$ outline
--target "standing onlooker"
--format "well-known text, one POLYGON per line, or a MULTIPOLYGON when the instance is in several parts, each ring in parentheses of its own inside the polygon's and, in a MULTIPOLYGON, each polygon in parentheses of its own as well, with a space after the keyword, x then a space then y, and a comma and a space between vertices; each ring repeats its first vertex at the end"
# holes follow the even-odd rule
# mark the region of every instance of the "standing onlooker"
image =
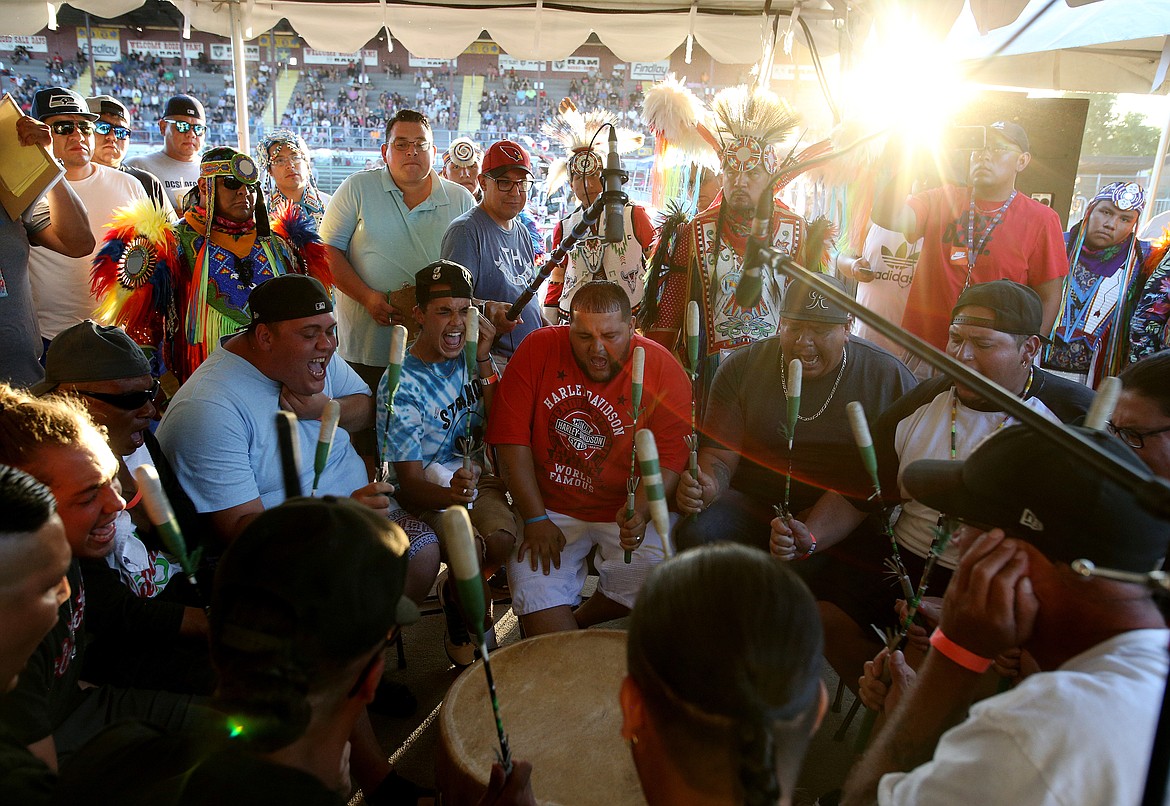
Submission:
POLYGON ((176 95, 168 100, 159 124, 160 133, 164 136, 164 148, 141 157, 133 157, 126 161, 129 166, 145 170, 153 174, 162 181, 172 205, 177 212, 182 212, 184 196, 197 184, 200 174, 200 160, 207 128, 202 104, 196 99, 187 95, 176 95))
POLYGON ((175 219, 174 211, 168 200, 165 189, 159 179, 150 172, 123 164, 132 131, 130 113, 122 102, 108 94, 86 98, 89 111, 99 116, 95 128, 95 148, 91 159, 95 163, 117 169, 136 178, 154 203, 168 212, 170 218, 175 219))
MULTIPOLYGON (((54 87, 38 91, 34 100, 34 116, 50 125, 53 154, 65 167, 65 178, 88 210, 89 228, 95 242, 100 242, 113 211, 137 199, 146 198, 146 192, 134 178, 106 166, 93 163, 91 159, 94 148, 94 120, 98 117, 90 112, 83 98, 72 90, 54 87)), ((40 333, 46 345, 61 331, 90 317, 97 304, 90 290, 90 269, 95 250, 78 258, 46 250, 33 250, 29 261, 30 277, 40 333)))

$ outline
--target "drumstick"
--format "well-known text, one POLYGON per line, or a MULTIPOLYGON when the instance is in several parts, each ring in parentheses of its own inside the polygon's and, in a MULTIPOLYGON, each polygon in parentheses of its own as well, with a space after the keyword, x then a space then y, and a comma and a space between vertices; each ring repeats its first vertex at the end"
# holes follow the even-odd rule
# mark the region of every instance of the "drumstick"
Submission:
POLYGON ((653 524, 661 537, 664 553, 668 557, 673 554, 670 544, 669 529, 669 515, 665 498, 663 480, 659 463, 659 456, 654 435, 650 430, 644 428, 636 432, 635 439, 641 472, 653 524))
POLYGON ((441 535, 462 612, 470 630, 478 639, 500 746, 498 758, 507 776, 512 771, 512 758, 507 737, 502 724, 498 699, 483 626, 485 611, 482 579, 471 521, 465 507, 453 506, 444 510, 441 516, 441 535))
POLYGON ((783 507, 784 517, 788 517, 790 513, 790 496, 793 460, 793 448, 795 428, 798 420, 802 387, 802 365, 799 359, 793 359, 788 365, 788 380, 786 388, 788 452, 788 471, 786 475, 783 507))
MULTIPOLYGON (((636 429, 639 416, 643 391, 645 356, 645 348, 639 345, 633 348, 631 373, 632 383, 631 391, 632 405, 632 428, 636 429)), ((635 496, 638 480, 635 474, 636 466, 637 448, 636 443, 632 445, 630 469, 627 485, 627 498, 626 515, 627 519, 633 518, 635 509, 635 496)), ((632 551, 626 550, 623 557, 625 563, 629 565, 632 561, 632 551)))
POLYGON ((1121 380, 1114 376, 1108 376, 1102 380, 1092 402, 1084 423, 1085 427, 1100 431, 1105 429, 1119 398, 1122 388, 1121 380))
POLYGON ((148 517, 156 529, 165 548, 178 559, 184 574, 190 583, 198 589, 196 576, 201 550, 197 548, 194 553, 188 554, 187 547, 172 507, 162 487, 156 468, 151 464, 144 464, 135 469, 134 474, 148 517))
MULTIPOLYGON (((404 360, 407 335, 407 329, 402 325, 394 325, 391 329, 391 334, 387 375, 387 396, 386 400, 388 429, 393 410, 394 398, 400 382, 402 367, 404 360)), ((386 482, 389 477, 390 463, 384 460, 385 454, 381 438, 379 439, 378 450, 379 467, 374 481, 381 482, 386 482)))
POLYGON ((316 447, 314 462, 314 474, 311 495, 315 496, 320 479, 327 465, 340 416, 340 402, 335 399, 330 399, 326 404, 321 417, 321 427, 316 447))
MULTIPOLYGON (((465 332, 464 354, 469 383, 474 383, 476 378, 477 348, 479 329, 479 312, 476 307, 472 306, 468 308, 465 332)), ((472 432, 472 413, 474 409, 469 405, 466 421, 466 428, 464 445, 463 468, 470 473, 472 472, 472 455, 473 451, 472 432)), ((465 507, 470 511, 473 507, 473 502, 468 502, 465 507)))
POLYGON ((276 415, 276 425, 280 450, 282 472, 286 499, 302 496, 302 490, 299 477, 300 457, 299 432, 295 415, 286 411, 279 411, 276 415))
MULTIPOLYGON (((698 441, 696 419, 699 377, 700 317, 698 302, 691 299, 688 303, 686 319, 686 341, 691 383, 691 433, 686 439, 689 450, 689 459, 688 468, 694 481, 698 481, 698 441)), ((693 520, 698 516, 692 513, 689 517, 693 520)))

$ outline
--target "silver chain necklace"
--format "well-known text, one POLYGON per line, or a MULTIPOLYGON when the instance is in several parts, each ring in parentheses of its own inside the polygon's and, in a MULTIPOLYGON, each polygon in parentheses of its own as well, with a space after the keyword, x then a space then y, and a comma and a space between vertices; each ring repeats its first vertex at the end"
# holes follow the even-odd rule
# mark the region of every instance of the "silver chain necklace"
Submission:
MULTIPOLYGON (((797 420, 805 422, 809 422, 816 419, 825 412, 840 384, 847 361, 847 350, 843 347, 842 360, 838 373, 830 392, 820 409, 814 414, 810 416, 797 415, 797 420)), ((787 364, 786 361, 782 366, 781 378, 782 386, 786 400, 788 397, 788 393, 786 380, 787 364)))

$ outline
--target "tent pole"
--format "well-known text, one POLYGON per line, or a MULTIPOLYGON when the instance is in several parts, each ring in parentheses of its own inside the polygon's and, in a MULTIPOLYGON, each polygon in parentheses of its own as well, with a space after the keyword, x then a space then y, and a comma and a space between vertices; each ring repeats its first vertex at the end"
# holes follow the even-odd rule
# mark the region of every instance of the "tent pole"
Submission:
POLYGON ((1170 140, 1170 114, 1163 127, 1157 148, 1155 160, 1151 173, 1150 181, 1148 190, 1150 199, 1143 211, 1138 227, 1139 231, 1145 226, 1155 213, 1155 209, 1158 197, 1158 186, 1160 182, 1170 140))
POLYGON ((237 136, 237 148, 241 153, 250 154, 250 138, 247 97, 244 44, 242 35, 243 27, 239 0, 228 3, 230 16, 232 48, 233 74, 235 93, 235 104, 237 136))

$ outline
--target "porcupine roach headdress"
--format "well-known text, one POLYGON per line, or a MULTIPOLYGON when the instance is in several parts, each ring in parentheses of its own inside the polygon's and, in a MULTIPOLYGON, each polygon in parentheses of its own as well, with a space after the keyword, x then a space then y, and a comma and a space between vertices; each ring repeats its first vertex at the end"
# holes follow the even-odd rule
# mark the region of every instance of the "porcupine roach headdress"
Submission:
POLYGON ((683 186, 692 172, 692 166, 700 166, 715 170, 719 164, 717 155, 712 151, 710 141, 700 134, 699 128, 707 129, 711 124, 711 113, 683 82, 669 74, 665 79, 646 90, 643 103, 642 121, 653 131, 655 141, 651 188, 652 203, 656 208, 665 208, 668 200, 678 199, 688 194, 683 186))
POLYGON ((607 151, 607 136, 599 132, 609 125, 614 125, 618 135, 618 154, 625 154, 635 150, 644 143, 644 135, 629 129, 618 126, 616 117, 606 110, 596 109, 582 113, 569 98, 565 98, 560 103, 556 117, 542 126, 542 133, 550 139, 561 144, 566 152, 566 157, 557 159, 550 165, 547 176, 547 187, 551 191, 574 176, 596 174, 604 167, 603 152, 607 151))

